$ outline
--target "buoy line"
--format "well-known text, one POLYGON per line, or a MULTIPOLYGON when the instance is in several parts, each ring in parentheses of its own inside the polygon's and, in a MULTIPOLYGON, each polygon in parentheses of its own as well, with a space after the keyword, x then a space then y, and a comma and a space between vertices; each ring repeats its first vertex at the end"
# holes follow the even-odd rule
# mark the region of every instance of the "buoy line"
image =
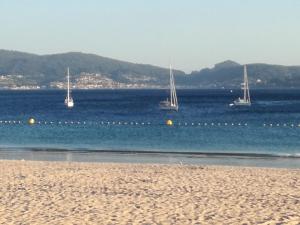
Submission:
POLYGON ((298 123, 293 122, 289 123, 262 123, 261 125, 257 124, 253 124, 245 122, 203 122, 183 122, 175 121, 168 119, 162 122, 156 122, 158 123, 153 122, 143 121, 116 121, 118 120, 112 121, 78 121, 74 120, 66 121, 61 121, 63 120, 57 121, 37 120, 31 116, 27 121, 15 120, 0 120, 0 125, 10 125, 27 124, 32 126, 35 125, 40 125, 38 126, 46 125, 51 126, 55 125, 64 126, 64 125, 71 126, 97 125, 104 126, 132 126, 136 127, 145 126, 158 126, 181 127, 212 127, 216 128, 221 127, 236 127, 259 126, 267 128, 278 128, 282 127, 289 128, 300 128, 300 122, 298 123))

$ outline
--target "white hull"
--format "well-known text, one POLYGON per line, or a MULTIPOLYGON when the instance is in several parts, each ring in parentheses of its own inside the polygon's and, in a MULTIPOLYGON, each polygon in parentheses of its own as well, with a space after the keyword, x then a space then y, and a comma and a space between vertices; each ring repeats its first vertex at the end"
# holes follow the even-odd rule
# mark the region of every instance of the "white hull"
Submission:
POLYGON ((242 100, 235 100, 233 104, 230 105, 232 106, 251 106, 251 102, 242 100))
POLYGON ((165 101, 161 101, 159 105, 160 107, 160 109, 165 110, 173 110, 178 111, 178 106, 173 104, 171 104, 171 102, 167 100, 165 101))
POLYGON ((66 97, 65 101, 65 105, 69 108, 70 108, 74 107, 74 103, 73 99, 67 99, 66 97))

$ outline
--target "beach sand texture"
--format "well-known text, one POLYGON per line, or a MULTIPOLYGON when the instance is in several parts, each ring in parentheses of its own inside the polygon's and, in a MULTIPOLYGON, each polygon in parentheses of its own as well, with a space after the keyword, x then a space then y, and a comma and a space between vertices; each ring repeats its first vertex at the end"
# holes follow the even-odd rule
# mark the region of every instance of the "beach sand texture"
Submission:
POLYGON ((300 224, 300 170, 205 166, 156 165, 136 164, 69 163, 64 162, 0 161, 0 224, 300 224))

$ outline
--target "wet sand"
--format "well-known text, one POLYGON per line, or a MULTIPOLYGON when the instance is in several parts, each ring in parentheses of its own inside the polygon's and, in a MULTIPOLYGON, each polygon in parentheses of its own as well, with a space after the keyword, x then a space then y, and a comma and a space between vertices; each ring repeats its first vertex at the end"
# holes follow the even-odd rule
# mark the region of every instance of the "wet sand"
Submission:
POLYGON ((136 164, 86 163, 15 161, 8 161, 2 160, 0 164, 0 224, 300 224, 300 170, 292 169, 252 168, 234 167, 136 164))

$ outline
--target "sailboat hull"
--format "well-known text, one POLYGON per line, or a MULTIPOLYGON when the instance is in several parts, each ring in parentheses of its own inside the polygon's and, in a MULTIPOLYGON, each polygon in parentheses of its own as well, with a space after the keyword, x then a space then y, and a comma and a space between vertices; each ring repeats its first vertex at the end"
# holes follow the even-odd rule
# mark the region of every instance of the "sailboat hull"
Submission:
POLYGON ((65 99, 65 105, 69 108, 70 108, 74 107, 74 103, 73 99, 71 99, 67 100, 69 99, 65 99))
POLYGON ((178 106, 170 104, 172 103, 168 101, 161 101, 159 105, 160 109, 163 110, 173 110, 178 111, 178 106))
POLYGON ((74 103, 72 102, 68 102, 67 107, 70 108, 74 107, 74 103))
POLYGON ((234 101, 233 105, 238 106, 251 106, 251 102, 245 101, 237 100, 235 101, 234 101))

